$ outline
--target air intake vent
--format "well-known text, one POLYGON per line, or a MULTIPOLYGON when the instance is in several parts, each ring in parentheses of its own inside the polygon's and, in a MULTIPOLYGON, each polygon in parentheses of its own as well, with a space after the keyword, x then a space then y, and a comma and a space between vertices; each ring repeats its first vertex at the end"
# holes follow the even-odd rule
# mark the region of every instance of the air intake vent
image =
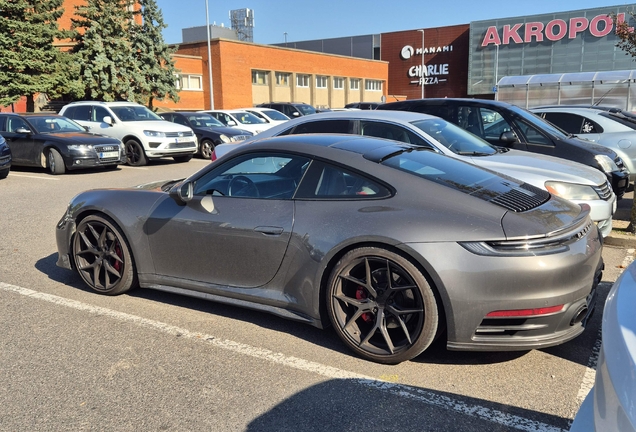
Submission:
POLYGON ((501 206, 511 211, 518 212, 526 211, 537 207, 548 201, 550 198, 550 194, 546 191, 525 183, 520 186, 512 189, 507 192, 496 197, 490 200, 490 202, 501 206))

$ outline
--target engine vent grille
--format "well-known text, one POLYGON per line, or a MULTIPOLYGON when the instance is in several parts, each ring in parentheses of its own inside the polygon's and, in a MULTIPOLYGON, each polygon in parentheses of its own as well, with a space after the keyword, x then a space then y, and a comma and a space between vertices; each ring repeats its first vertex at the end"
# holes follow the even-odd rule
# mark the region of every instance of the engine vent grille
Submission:
POLYGON ((511 211, 518 212, 526 211, 537 207, 548 201, 550 199, 550 195, 548 192, 531 185, 525 183, 517 187, 513 188, 507 192, 491 199, 490 202, 494 203, 511 211))

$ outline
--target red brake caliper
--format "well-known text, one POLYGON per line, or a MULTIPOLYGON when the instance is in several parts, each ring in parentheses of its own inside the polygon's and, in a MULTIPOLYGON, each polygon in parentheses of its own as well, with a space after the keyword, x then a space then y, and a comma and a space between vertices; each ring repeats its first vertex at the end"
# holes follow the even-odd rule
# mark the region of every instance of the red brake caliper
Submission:
MULTIPOLYGON (((355 296, 357 300, 362 300, 368 298, 368 295, 366 291, 363 287, 359 286, 356 290, 355 296)), ((366 322, 371 322, 373 319, 372 314, 368 312, 366 312, 361 315, 361 318, 366 322)))

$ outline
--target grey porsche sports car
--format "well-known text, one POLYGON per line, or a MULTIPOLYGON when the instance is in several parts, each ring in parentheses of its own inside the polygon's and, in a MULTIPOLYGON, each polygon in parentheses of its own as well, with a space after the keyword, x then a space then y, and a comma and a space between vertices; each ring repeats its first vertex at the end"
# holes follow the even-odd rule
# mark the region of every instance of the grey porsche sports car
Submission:
POLYGON ((419 147, 389 140, 349 135, 294 135, 261 140, 234 151, 186 179, 159 182, 126 189, 91 190, 74 197, 57 226, 58 266, 76 270, 88 286, 101 294, 119 294, 137 286, 174 292, 257 309, 320 327, 331 325, 346 345, 363 358, 383 363, 397 363, 421 354, 438 336, 444 336, 450 349, 481 350, 523 350, 560 344, 581 334, 595 302, 595 290, 602 273, 601 242, 586 205, 578 206, 537 188, 419 147))

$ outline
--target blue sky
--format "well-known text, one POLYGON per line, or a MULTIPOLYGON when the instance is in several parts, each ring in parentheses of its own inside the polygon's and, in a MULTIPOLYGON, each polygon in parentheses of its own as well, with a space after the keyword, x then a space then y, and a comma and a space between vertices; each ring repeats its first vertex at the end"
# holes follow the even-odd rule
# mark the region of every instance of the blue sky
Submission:
MULTIPOLYGON (((210 22, 230 27, 229 10, 247 8, 253 9, 255 19, 254 42, 262 44, 284 43, 285 31, 289 42, 346 36, 362 35, 461 24, 466 24, 472 21, 620 5, 634 4, 630 2, 578 0, 536 0, 532 1, 506 0, 443 0, 411 1, 398 0, 386 1, 373 0, 361 1, 326 0, 316 1, 281 0, 252 0, 238 1, 208 0, 210 22)), ((180 29, 205 25, 205 0, 157 0, 168 28, 163 31, 165 43, 178 43, 182 41, 180 29)))

